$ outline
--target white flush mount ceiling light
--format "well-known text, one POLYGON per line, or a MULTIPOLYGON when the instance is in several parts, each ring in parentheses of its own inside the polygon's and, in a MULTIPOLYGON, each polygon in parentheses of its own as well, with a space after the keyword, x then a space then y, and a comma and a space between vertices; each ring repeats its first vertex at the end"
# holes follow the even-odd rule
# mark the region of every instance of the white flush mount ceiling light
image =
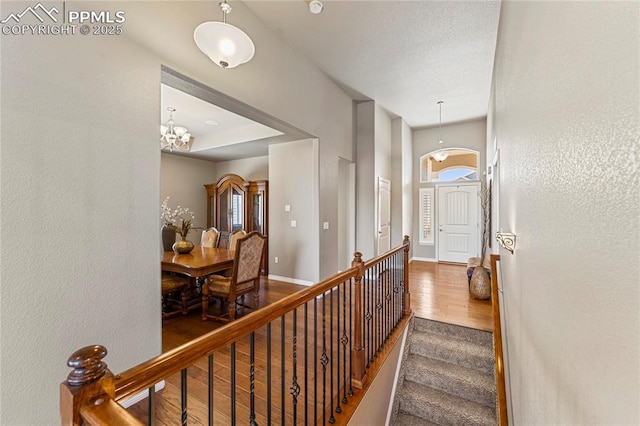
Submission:
POLYGON ((441 127, 442 125, 442 104, 445 102, 441 100, 436 103, 439 105, 439 143, 438 141, 439 150, 431 155, 436 161, 441 162, 447 159, 450 154, 446 151, 442 150, 442 144, 443 144, 441 127))
POLYGON ((190 140, 191 136, 186 128, 174 125, 173 114, 176 110, 172 107, 168 107, 167 109, 170 113, 169 119, 166 125, 160 125, 161 139, 161 149, 168 149, 172 152, 174 148, 176 148, 182 151, 190 151, 190 140))
POLYGON ((223 22, 216 21, 206 22, 199 25, 194 32, 194 40, 199 49, 211 59, 214 63, 223 68, 233 68, 238 66, 251 60, 255 52, 255 47, 251 39, 245 32, 234 26, 226 23, 226 15, 231 12, 232 7, 224 0, 219 5, 223 13, 223 22))
POLYGON ((308 5, 309 7, 309 11, 313 14, 320 14, 323 10, 323 4, 321 1, 317 0, 311 0, 308 5))

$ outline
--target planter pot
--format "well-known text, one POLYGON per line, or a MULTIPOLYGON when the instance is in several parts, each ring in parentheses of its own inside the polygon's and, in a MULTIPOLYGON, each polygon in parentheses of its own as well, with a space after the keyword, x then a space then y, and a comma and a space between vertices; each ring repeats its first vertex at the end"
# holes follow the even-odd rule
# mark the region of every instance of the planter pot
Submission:
POLYGON ((171 251, 173 245, 176 241, 176 233, 174 229, 164 225, 161 230, 163 249, 165 251, 171 251))
POLYGON ((474 268, 471 278, 469 288, 470 293, 473 298, 485 300, 491 298, 491 284, 489 276, 486 269, 483 267, 479 266, 474 268))

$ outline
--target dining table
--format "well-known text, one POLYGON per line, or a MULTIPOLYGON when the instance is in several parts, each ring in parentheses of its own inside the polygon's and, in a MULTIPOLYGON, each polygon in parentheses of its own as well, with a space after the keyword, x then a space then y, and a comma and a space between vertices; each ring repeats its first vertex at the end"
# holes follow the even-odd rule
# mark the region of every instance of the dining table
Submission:
POLYGON ((172 251, 164 251, 161 263, 161 268, 163 272, 173 272, 183 274, 195 279, 209 275, 216 272, 232 269, 234 260, 234 252, 223 248, 212 248, 199 246, 195 246, 193 250, 187 254, 178 254, 172 251))

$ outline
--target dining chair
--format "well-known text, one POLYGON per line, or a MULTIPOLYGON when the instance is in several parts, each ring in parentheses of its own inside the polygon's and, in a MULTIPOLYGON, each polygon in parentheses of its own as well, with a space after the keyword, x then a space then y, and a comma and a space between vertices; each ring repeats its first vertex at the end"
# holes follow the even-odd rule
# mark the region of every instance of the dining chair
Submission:
POLYGON ((232 233, 229 238, 229 245, 228 249, 232 251, 236 249, 237 241, 241 238, 247 235, 247 232, 244 230, 239 230, 232 233))
POLYGON ((162 296, 162 317, 165 318, 181 313, 185 316, 188 312, 187 291, 189 283, 189 279, 186 277, 172 275, 168 273, 163 273, 161 282, 162 296), (174 296, 179 292, 180 294, 180 298, 179 302, 174 296), (171 310, 172 307, 177 305, 178 309, 171 310))
POLYGON ((219 243, 220 232, 214 227, 212 227, 202 231, 201 241, 200 245, 203 247, 217 248, 219 243))
POLYGON ((254 231, 237 240, 234 256, 234 262, 231 276, 213 275, 208 276, 202 289, 202 320, 210 318, 225 321, 234 321, 236 312, 237 304, 255 310, 259 305, 260 275, 260 268, 265 246, 265 237, 254 231), (209 315, 209 296, 216 296, 228 300, 229 311, 220 315, 209 315), (253 292, 254 296, 254 306, 250 307, 239 303, 237 299, 241 296, 253 292))

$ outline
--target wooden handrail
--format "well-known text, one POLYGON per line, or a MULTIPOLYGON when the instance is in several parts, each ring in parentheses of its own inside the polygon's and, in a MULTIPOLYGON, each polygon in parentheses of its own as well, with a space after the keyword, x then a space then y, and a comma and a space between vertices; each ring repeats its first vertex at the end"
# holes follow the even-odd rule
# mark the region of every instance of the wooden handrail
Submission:
MULTIPOLYGON (((102 361, 107 352, 103 346, 86 347, 74 353, 67 364, 75 369, 61 386, 61 416, 63 424, 101 424, 101 418, 120 419, 122 424, 137 424, 131 415, 118 404, 141 392, 146 391, 168 377, 185 370, 203 358, 284 316, 290 312, 352 280, 354 291, 356 295, 354 306, 354 346, 350 357, 354 366, 352 374, 354 385, 364 385, 367 377, 363 344, 362 316, 364 312, 359 304, 364 272, 404 250, 404 274, 402 278, 404 285, 403 303, 408 303, 409 299, 407 267, 408 262, 409 240, 406 236, 402 245, 365 263, 360 253, 356 253, 351 268, 242 317, 227 325, 140 364, 114 376, 102 361)), ((403 306, 398 320, 408 318, 409 306, 403 306)))
POLYGON ((151 359, 123 372, 115 377, 116 400, 121 401, 149 388, 163 379, 192 365, 201 358, 210 354, 219 348, 236 340, 280 317, 284 314, 326 292, 338 284, 356 276, 356 268, 351 268, 317 284, 285 297, 279 301, 251 313, 238 319, 224 327, 217 329, 176 348, 151 359))
MULTIPOLYGON (((252 330, 258 329, 320 295, 330 290, 337 285, 357 276, 358 270, 357 265, 352 267, 319 283, 283 298, 279 301, 244 316, 224 327, 213 331, 185 344, 151 359, 123 372, 115 377, 116 400, 121 401, 149 388, 159 382, 164 378, 176 373, 193 364, 199 359, 210 354, 219 348, 244 336, 252 330)), ((403 249, 409 243, 406 239, 403 245, 365 263, 365 269, 372 266, 403 249)))
POLYGON ((501 326, 499 295, 498 282, 497 263, 500 259, 500 255, 490 254, 491 272, 491 283, 492 301, 493 323, 493 334, 495 353, 495 368, 496 384, 498 416, 500 426, 508 426, 507 408, 503 353, 501 326))
POLYGON ((368 269, 380 263, 386 259, 399 252, 405 249, 406 246, 407 248, 409 243, 408 236, 405 236, 405 240, 404 240, 402 245, 388 251, 383 254, 376 257, 365 262, 364 263, 364 269, 368 269))

